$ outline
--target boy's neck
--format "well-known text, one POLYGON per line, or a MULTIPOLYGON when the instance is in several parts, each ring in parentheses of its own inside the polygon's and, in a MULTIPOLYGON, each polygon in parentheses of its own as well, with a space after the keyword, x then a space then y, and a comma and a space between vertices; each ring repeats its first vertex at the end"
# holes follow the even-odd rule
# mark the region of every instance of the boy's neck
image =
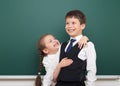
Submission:
POLYGON ((81 34, 79 35, 74 36, 72 37, 71 35, 70 40, 71 38, 74 39, 78 37, 83 35, 81 34))

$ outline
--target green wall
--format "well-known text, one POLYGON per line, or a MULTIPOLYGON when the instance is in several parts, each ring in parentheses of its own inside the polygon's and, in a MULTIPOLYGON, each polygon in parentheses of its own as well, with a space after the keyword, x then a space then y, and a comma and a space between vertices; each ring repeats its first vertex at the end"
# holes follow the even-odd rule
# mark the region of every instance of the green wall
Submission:
POLYGON ((69 38, 65 31, 65 22, 64 17, 65 15, 69 10, 78 9, 82 11, 86 14, 87 18, 87 25, 85 29, 84 34, 88 36, 90 40, 94 42, 96 48, 97 56, 97 75, 120 75, 120 66, 119 68, 120 62, 120 37, 120 33, 119 35, 120 29, 120 13, 119 6, 120 0, 110 0, 108 3, 108 0, 0 0, 0 75, 35 75, 37 74, 39 61, 37 47, 37 42, 40 36, 45 33, 50 33, 54 35, 62 42, 69 39, 69 38))

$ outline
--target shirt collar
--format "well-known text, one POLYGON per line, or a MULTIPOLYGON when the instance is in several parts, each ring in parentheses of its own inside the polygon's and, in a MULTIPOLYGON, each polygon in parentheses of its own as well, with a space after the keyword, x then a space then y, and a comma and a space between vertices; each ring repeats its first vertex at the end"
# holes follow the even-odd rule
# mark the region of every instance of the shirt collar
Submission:
POLYGON ((80 35, 78 36, 74 37, 76 38, 70 37, 70 39, 74 39, 78 42, 83 36, 84 35, 80 35))

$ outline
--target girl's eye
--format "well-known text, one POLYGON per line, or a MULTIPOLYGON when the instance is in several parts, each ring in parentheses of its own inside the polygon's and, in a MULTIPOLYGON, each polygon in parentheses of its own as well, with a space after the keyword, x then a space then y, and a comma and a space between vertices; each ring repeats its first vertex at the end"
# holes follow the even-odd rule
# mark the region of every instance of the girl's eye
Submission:
POLYGON ((54 40, 57 40, 55 37, 54 40))
POLYGON ((50 43, 53 41, 50 39, 49 42, 50 43))
POLYGON ((49 40, 49 42, 52 42, 52 40, 49 40))

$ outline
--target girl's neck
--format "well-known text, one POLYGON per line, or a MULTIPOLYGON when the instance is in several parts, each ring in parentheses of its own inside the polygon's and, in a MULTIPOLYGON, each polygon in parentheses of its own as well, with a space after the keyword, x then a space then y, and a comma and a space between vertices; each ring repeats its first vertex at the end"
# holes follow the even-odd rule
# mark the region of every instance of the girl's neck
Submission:
POLYGON ((57 50, 49 52, 48 56, 49 55, 56 54, 57 53, 59 49, 57 49, 57 50))

